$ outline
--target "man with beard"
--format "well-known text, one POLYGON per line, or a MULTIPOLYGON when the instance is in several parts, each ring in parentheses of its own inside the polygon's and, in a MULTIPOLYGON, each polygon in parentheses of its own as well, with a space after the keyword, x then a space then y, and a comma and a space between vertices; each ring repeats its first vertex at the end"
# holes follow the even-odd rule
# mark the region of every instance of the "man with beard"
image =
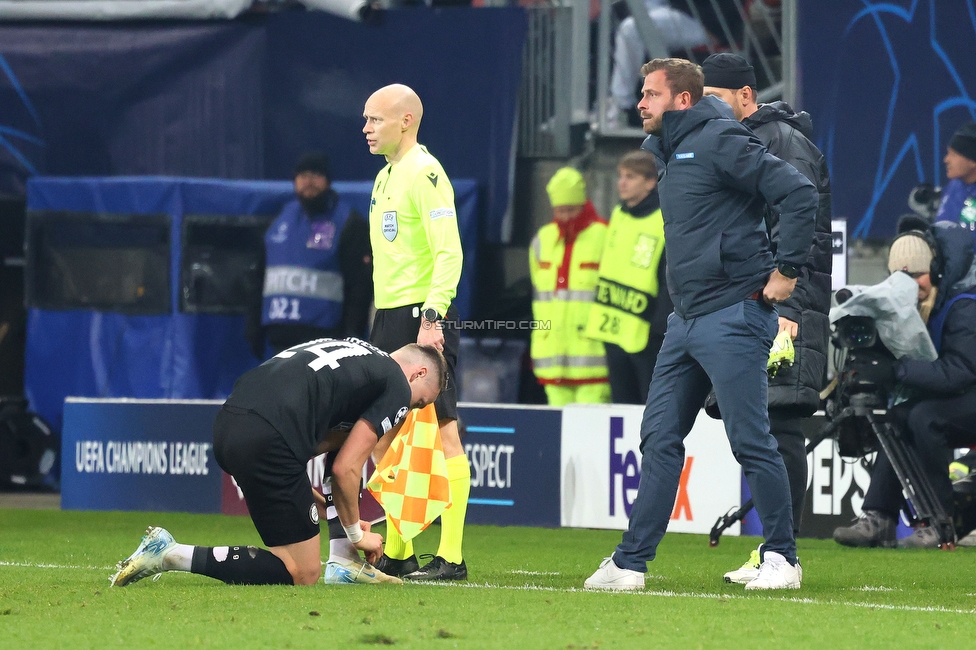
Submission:
POLYGON ((745 589, 799 589, 802 576, 796 554, 788 480, 783 461, 769 432, 766 365, 777 328, 776 304, 789 298, 811 247, 817 204, 817 189, 791 165, 769 154, 753 133, 738 122, 727 103, 713 97, 703 97, 703 74, 699 66, 687 60, 670 58, 652 60, 640 70, 645 77, 639 108, 647 138, 641 148, 654 153, 660 175, 659 190, 667 247, 667 283, 674 307, 656 364, 641 425, 642 462, 639 489, 623 540, 584 585, 593 589, 632 590, 644 588, 644 575, 668 526, 684 462, 684 439, 690 431, 710 388, 714 386, 733 454, 744 470, 766 538, 759 574, 745 589), (780 215, 780 240, 774 259, 763 222, 766 204, 780 215))
POLYGON ((301 157, 294 170, 295 199, 287 204, 265 234, 266 257, 260 318, 252 314, 248 324, 248 338, 255 356, 265 358, 265 340, 276 353, 312 339, 366 335, 369 309, 372 299, 372 263, 367 220, 330 187, 329 161, 324 154, 312 152, 301 157))

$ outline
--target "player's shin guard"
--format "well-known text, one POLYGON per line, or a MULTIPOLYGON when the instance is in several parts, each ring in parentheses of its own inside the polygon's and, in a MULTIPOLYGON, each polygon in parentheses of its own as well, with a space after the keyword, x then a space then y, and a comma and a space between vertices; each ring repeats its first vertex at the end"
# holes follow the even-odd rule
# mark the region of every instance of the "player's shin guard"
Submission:
POLYGON ((441 514, 441 537, 437 555, 454 564, 459 564, 463 559, 462 548, 463 531, 470 489, 470 467, 466 455, 462 454, 447 459, 448 477, 450 485, 452 505, 441 514))
POLYGON ((294 585, 294 580, 283 562, 268 550, 250 546, 216 547, 206 547, 198 546, 194 548, 190 572, 218 579, 228 584, 251 585, 272 585, 279 584, 294 585))

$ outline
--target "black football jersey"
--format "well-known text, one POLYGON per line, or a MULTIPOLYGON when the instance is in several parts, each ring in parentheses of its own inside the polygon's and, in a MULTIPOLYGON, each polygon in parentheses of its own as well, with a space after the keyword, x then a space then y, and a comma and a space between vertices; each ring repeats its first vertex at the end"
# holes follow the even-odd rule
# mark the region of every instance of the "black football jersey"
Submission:
POLYGON ((290 348, 242 375, 237 381, 225 404, 257 413, 277 429, 300 460, 314 457, 316 448, 331 429, 350 429, 360 418, 370 422, 380 437, 399 423, 408 412, 411 398, 410 386, 398 363, 386 353, 366 342, 355 338, 337 339, 316 339, 290 348))

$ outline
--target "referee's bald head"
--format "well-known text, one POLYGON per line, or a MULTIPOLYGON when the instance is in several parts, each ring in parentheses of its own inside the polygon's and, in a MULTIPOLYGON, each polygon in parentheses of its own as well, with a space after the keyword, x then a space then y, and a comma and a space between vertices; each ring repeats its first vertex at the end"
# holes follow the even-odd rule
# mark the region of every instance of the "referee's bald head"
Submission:
POLYGON ((423 116, 423 105, 417 93, 411 88, 403 84, 392 84, 383 87, 373 93, 367 102, 367 105, 374 104, 383 112, 390 112, 399 118, 411 114, 414 128, 418 128, 423 116))

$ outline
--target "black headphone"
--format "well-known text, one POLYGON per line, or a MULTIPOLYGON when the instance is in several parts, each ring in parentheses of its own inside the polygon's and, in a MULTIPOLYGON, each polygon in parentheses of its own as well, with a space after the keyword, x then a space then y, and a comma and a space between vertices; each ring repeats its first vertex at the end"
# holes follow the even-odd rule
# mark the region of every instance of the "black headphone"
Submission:
POLYGON ((911 190, 908 200, 908 205, 913 212, 918 215, 931 221, 937 213, 941 202, 942 189, 929 183, 922 183, 911 190))
POLYGON ((938 243, 929 227, 929 222, 914 214, 906 214, 899 218, 896 228, 898 233, 889 246, 889 250, 899 238, 911 236, 924 240, 929 247, 933 255, 929 273, 932 285, 938 286, 944 274, 944 263, 938 243))

